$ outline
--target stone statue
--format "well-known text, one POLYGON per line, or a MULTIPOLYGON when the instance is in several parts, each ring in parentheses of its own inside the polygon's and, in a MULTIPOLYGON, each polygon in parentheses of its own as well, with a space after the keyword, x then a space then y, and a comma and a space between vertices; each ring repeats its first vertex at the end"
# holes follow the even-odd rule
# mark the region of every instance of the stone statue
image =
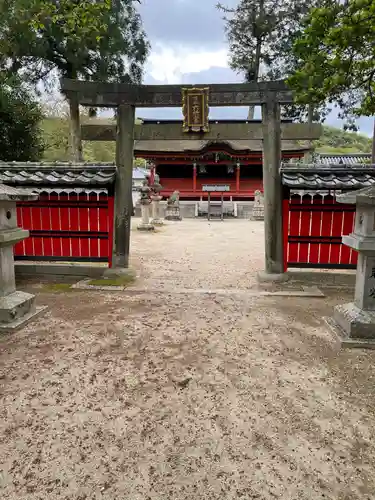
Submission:
POLYGON ((264 220, 264 198, 263 194, 260 190, 256 190, 254 194, 254 202, 251 216, 251 220, 264 220))
POLYGON ((179 195, 179 191, 174 191, 167 201, 167 206, 165 219, 167 220, 171 220, 178 221, 182 220, 180 212, 179 195))
POLYGON ((258 206, 257 207, 265 205, 264 204, 264 202, 263 195, 260 190, 256 190, 254 194, 255 195, 254 202, 254 206, 258 206))
POLYGON ((167 201, 167 205, 168 207, 175 206, 179 206, 179 191, 174 191, 170 197, 169 197, 167 201))

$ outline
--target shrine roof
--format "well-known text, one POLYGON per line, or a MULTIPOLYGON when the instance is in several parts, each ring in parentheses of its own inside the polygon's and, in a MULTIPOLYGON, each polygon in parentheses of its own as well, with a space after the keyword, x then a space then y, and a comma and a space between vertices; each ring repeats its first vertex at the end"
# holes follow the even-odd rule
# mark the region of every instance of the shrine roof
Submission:
POLYGON ((283 185, 293 190, 304 189, 316 190, 329 189, 335 190, 358 189, 364 188, 375 184, 375 165, 371 164, 324 164, 320 163, 314 164, 301 164, 283 163, 280 170, 283 185))
POLYGON ((371 153, 355 153, 343 154, 321 153, 316 153, 316 162, 324 164, 343 164, 348 165, 365 164, 369 164, 371 160, 371 153))
MULTIPOLYGON (((263 145, 261 140, 251 140, 247 141, 243 140, 222 140, 218 141, 198 140, 188 140, 144 140, 135 141, 134 146, 134 150, 137 154, 141 152, 148 153, 178 153, 195 154, 203 152, 206 148, 210 147, 213 149, 223 147, 231 150, 235 153, 241 153, 243 154, 255 152, 262 152, 263 145)), ((282 151, 310 151, 310 146, 307 141, 282 141, 282 151)))
POLYGON ((0 162, 0 182, 5 184, 31 186, 37 185, 60 186, 105 186, 110 185, 115 181, 116 168, 115 164, 103 163, 72 163, 56 162, 50 163, 12 162, 10 163, 0 162))

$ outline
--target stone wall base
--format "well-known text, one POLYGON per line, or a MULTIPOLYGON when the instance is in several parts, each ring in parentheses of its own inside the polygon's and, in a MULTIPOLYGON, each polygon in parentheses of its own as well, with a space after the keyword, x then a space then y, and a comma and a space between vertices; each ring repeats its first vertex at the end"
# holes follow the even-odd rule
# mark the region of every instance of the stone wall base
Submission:
MULTIPOLYGON (((237 206, 237 214, 236 218, 241 219, 250 219, 252 215, 254 202, 252 201, 240 201, 236 202, 237 206)), ((189 218, 196 218, 196 207, 197 201, 184 201, 179 201, 180 210, 180 214, 182 219, 189 218)), ((163 200, 160 204, 160 218, 164 217, 166 221, 167 220, 180 220, 176 219, 167 218, 168 216, 167 202, 163 200)), ((135 217, 141 217, 141 213, 140 206, 135 206, 135 217)))

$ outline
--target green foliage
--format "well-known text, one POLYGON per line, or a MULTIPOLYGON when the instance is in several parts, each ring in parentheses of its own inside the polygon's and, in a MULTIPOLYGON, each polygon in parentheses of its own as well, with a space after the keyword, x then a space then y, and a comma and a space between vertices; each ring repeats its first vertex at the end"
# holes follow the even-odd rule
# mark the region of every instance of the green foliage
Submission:
POLYGON ((59 3, 54 0, 18 0, 18 8, 21 15, 29 18, 29 24, 31 28, 37 31, 46 28, 51 24, 58 25, 63 33, 70 38, 78 38, 81 34, 99 36, 102 34, 103 25, 101 21, 103 14, 109 11, 111 4, 111 0, 102 0, 98 2, 90 0, 81 0, 77 1, 71 0, 59 0, 59 3))
POLYGON ((28 70, 28 77, 35 82, 46 77, 51 70, 57 70, 60 77, 110 80, 125 78, 138 82, 142 74, 142 66, 145 61, 149 48, 142 26, 140 17, 134 7, 133 0, 61 0, 0 0, 0 49, 4 65, 11 61, 10 69, 14 71, 23 68, 28 70))
POLYGON ((42 157, 44 148, 41 131, 39 125, 42 118, 42 112, 41 108, 26 85, 16 77, 8 78, 3 73, 0 77, 0 161, 37 161, 42 157))
POLYGON ((77 60, 81 55, 86 54, 86 59, 82 60, 81 66, 85 66, 88 50, 94 50, 100 39, 105 33, 105 20, 111 5, 111 0, 102 0, 98 2, 94 0, 44 0, 0 0, 0 49, 3 66, 13 72, 21 70, 28 80, 34 82, 44 78, 53 69, 63 70, 74 71, 79 64, 77 60))
POLYGON ((319 8, 313 9, 304 24, 304 29, 294 43, 293 50, 298 62, 295 74, 289 78, 289 84, 296 90, 299 103, 305 103, 312 99, 318 104, 328 98, 331 102, 337 102, 342 111, 341 116, 348 119, 348 125, 353 127, 353 117, 375 115, 375 0, 349 0, 342 2, 334 0, 324 2, 319 8))
POLYGON ((41 122, 41 127, 43 131, 45 148, 43 159, 46 161, 67 161, 69 157, 69 123, 67 119, 57 118, 46 118, 41 122))
MULTIPOLYGON (((50 117, 44 119, 41 125, 43 131, 45 146, 44 157, 42 158, 46 161, 70 161, 69 142, 69 122, 67 118, 54 117, 50 117)), ((115 162, 115 142, 93 142, 83 141, 83 152, 84 160, 90 162, 115 162)))
MULTIPOLYGON (((293 40, 301 31, 304 19, 311 8, 316 4, 318 0, 285 0, 281 2, 277 0, 240 0, 237 8, 228 8, 219 3, 216 7, 225 13, 226 33, 229 45, 230 61, 230 67, 237 72, 243 74, 246 81, 273 80, 284 79, 293 72, 296 64, 295 56, 293 50, 293 40)), ((283 108, 283 115, 295 119, 320 119, 326 115, 326 111, 323 106, 315 107, 314 114, 308 112, 306 106, 289 106, 283 108)))
POLYGON ((314 142, 315 146, 317 152, 334 153, 371 153, 371 139, 364 135, 354 132, 347 132, 333 127, 325 126, 323 128, 323 133, 320 139, 314 142))

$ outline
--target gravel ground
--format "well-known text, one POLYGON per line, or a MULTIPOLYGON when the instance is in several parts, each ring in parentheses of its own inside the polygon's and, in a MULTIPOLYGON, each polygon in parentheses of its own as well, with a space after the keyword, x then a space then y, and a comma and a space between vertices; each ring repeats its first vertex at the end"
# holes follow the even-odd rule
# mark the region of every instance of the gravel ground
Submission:
MULTIPOLYGON (((99 499, 118 500, 265 499, 302 500, 306 499, 362 500, 375 498, 374 460, 375 456, 374 408, 375 353, 368 351, 340 351, 338 341, 322 320, 343 297, 313 299, 274 297, 241 297, 164 293, 131 294, 60 290, 35 284, 39 304, 50 306, 47 315, 16 334, 4 336, 0 342, 1 427, 0 432, 2 473, 0 477, 1 500, 68 500, 99 499)), ((162 228, 154 235, 133 232, 133 262, 145 287, 182 286, 186 288, 251 288, 255 283, 255 271, 262 268, 262 224, 248 221, 218 222, 185 221, 162 228)))
POLYGON ((261 270, 264 265, 263 223, 240 220, 222 222, 218 220, 210 222, 203 220, 186 219, 182 222, 169 223, 167 227, 158 228, 155 234, 147 234, 133 231, 133 264, 141 273, 140 287, 144 284, 153 288, 177 287, 188 288, 250 288, 257 284, 256 271, 261 270))

